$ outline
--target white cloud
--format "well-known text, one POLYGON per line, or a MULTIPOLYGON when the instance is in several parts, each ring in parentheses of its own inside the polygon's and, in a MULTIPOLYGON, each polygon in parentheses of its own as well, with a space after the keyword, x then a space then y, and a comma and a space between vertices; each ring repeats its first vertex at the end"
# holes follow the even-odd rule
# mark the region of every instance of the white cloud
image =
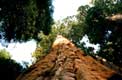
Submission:
POLYGON ((12 57, 12 59, 16 60, 17 62, 22 63, 22 61, 29 62, 30 65, 31 63, 32 58, 31 53, 35 50, 36 46, 36 43, 34 41, 30 41, 26 43, 20 43, 22 44, 18 43, 12 43, 8 45, 7 51, 9 51, 11 53, 12 57))

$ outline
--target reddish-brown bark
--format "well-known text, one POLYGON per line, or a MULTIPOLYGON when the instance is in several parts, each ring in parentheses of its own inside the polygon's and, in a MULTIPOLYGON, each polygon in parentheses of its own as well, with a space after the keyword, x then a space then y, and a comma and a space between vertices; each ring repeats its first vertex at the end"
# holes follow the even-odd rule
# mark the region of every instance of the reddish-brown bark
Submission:
POLYGON ((75 46, 72 42, 61 36, 58 36, 55 41, 49 54, 39 61, 33 65, 24 73, 20 75, 17 79, 18 80, 122 80, 122 77, 115 72, 114 70, 110 69, 102 64, 91 57, 84 54, 83 51, 82 51, 76 47, 75 46))

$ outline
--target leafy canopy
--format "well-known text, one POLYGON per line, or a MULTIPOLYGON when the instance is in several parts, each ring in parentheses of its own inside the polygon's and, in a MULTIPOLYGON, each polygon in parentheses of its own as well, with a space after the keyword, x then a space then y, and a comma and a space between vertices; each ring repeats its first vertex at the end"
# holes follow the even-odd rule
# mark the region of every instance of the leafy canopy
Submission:
POLYGON ((55 23, 52 27, 51 33, 47 36, 42 33, 39 34, 39 36, 41 40, 42 41, 38 42, 37 47, 35 51, 32 55, 37 61, 48 53, 49 53, 49 52, 54 41, 57 35, 61 35, 68 38, 70 40, 75 43, 78 47, 82 47, 83 46, 82 43, 80 43, 81 38, 82 40, 83 32, 82 33, 83 29, 82 26, 78 24, 76 17, 77 16, 70 16, 62 20, 55 22, 55 23))
MULTIPOLYGON (((122 1, 120 0, 93 0, 92 3, 93 1, 93 6, 89 8, 86 12, 87 12, 84 23, 86 24, 86 27, 83 28, 85 28, 84 32, 88 37, 90 41, 91 42, 95 44, 100 44, 100 50, 98 55, 103 57, 110 61, 119 66, 122 66, 121 63, 122 65, 122 56, 121 52, 122 54, 122 48, 121 50, 122 44, 121 45, 122 41, 122 32, 121 34, 122 30, 122 18, 120 17, 122 13, 122 1), (119 16, 117 20, 116 17, 118 16, 119 16), (111 19, 114 18, 116 19, 111 19)), ((83 7, 80 11, 82 12, 84 10, 83 7)), ((82 16, 80 13, 79 16, 82 16)))
POLYGON ((49 34, 51 28, 51 24, 53 23, 52 15, 53 11, 52 0, 40 0, 42 1, 38 0, 0 0, 0 25, 1 23, 0 28, 0 37, 5 40, 10 42, 11 41, 26 41, 32 39, 38 40, 38 33, 41 31, 43 31, 45 35, 49 34))

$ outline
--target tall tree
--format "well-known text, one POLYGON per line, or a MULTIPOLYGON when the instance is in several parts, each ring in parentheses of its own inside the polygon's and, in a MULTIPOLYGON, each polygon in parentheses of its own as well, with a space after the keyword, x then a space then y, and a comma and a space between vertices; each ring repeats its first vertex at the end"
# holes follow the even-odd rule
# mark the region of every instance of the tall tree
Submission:
POLYGON ((21 0, 0 0, 0 23, 3 25, 0 25, 0 32, 3 39, 5 39, 5 40, 10 42, 11 40, 16 41, 26 41, 30 39, 34 39, 38 40, 38 34, 41 30, 42 32, 43 30, 44 34, 48 34, 50 31, 52 22, 53 22, 52 16, 53 8, 52 4, 52 0, 21 0))
POLYGON ((55 23, 52 27, 51 33, 47 36, 42 33, 39 34, 39 38, 42 40, 39 42, 38 41, 37 47, 35 51, 32 55, 36 60, 39 60, 40 58, 48 53, 49 53, 50 50, 53 42, 57 35, 62 35, 66 37, 78 46, 78 47, 83 48, 83 43, 81 43, 81 40, 83 36, 83 25, 78 24, 78 19, 77 21, 76 16, 70 16, 66 18, 65 18, 62 20, 55 22, 55 23))
POLYGON ((68 17, 60 21, 55 22, 55 23, 52 27, 52 29, 49 35, 45 35, 41 32, 39 35, 39 38, 42 40, 37 43, 37 47, 35 51, 32 55, 35 59, 35 60, 39 60, 42 56, 46 55, 50 50, 53 42, 57 35, 61 35, 65 36, 69 38, 70 30, 72 29, 72 25, 75 24, 75 21, 72 20, 73 17, 68 17))

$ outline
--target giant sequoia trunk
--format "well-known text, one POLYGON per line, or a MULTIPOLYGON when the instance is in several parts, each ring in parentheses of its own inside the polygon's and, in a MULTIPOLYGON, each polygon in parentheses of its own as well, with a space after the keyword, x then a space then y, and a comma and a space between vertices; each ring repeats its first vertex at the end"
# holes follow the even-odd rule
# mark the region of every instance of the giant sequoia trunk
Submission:
POLYGON ((122 80, 122 77, 120 75, 116 74, 116 72, 101 64, 95 60, 91 57, 84 54, 83 51, 82 51, 76 47, 75 46, 72 42, 61 36, 58 36, 52 46, 52 48, 49 54, 39 61, 33 65, 24 73, 20 75, 17 79, 18 80, 122 80))

